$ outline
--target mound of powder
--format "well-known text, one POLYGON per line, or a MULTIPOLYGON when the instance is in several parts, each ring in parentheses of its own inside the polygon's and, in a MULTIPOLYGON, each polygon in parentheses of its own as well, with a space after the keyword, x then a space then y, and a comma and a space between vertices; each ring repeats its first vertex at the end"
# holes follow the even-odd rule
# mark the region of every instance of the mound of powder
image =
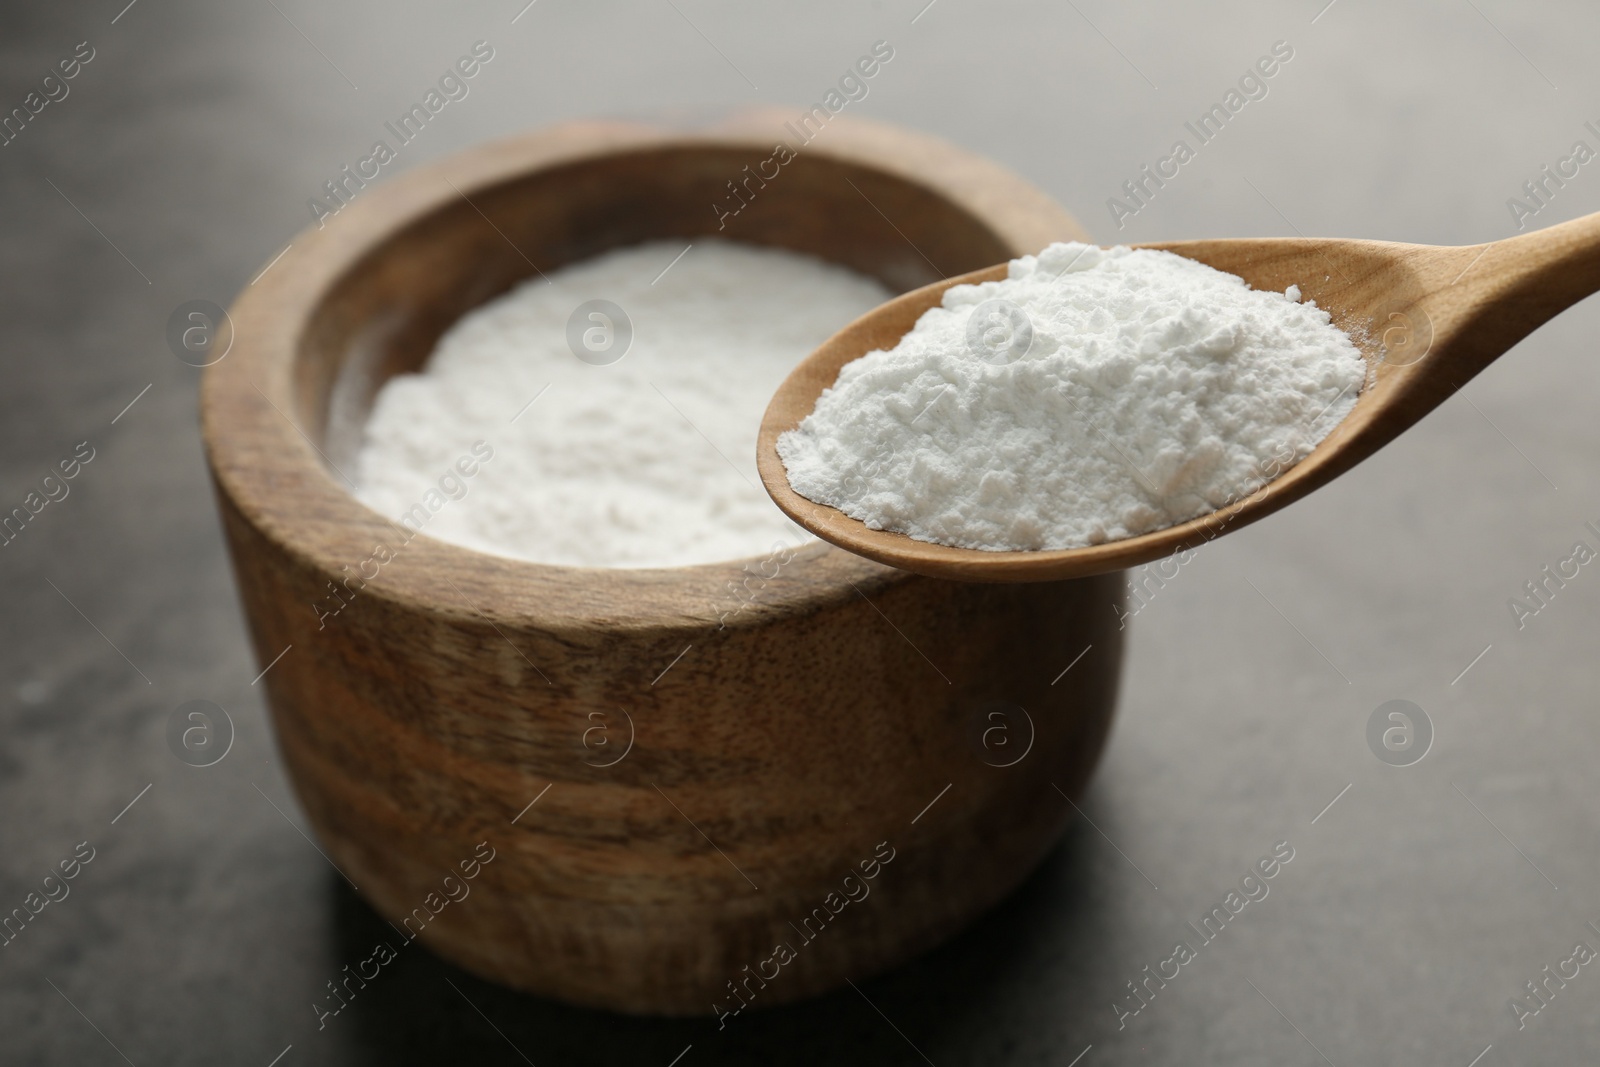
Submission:
MULTIPOLYGON (((364 433, 355 476, 360 501, 398 522, 409 513, 425 519, 425 534, 483 551, 548 563, 611 567, 667 567, 719 561, 765 553, 780 539, 790 546, 806 538, 763 493, 754 465, 755 440, 766 404, 790 369, 834 331, 892 295, 882 285, 847 269, 786 251, 698 238, 684 255, 685 241, 648 243, 611 252, 536 278, 463 317, 441 339, 421 373, 392 378, 380 389, 364 433), (580 306, 599 298, 620 307, 631 326, 632 340, 621 360, 601 365, 579 359, 569 341, 569 321, 580 306), (454 465, 480 438, 493 453, 469 479, 450 474, 454 465)), ((584 315, 576 325, 602 345, 619 343, 624 326, 584 315)))
POLYGON ((871 352, 845 366, 805 420, 777 443, 794 490, 877 528, 958 547, 994 550, 1065 549, 1122 539, 1198 517, 1247 495, 1303 457, 1351 411, 1366 374, 1356 346, 1312 303, 1299 304, 1297 287, 1284 294, 1251 290, 1242 279, 1170 253, 1060 243, 1010 263, 1006 280, 952 288, 892 350, 871 352))

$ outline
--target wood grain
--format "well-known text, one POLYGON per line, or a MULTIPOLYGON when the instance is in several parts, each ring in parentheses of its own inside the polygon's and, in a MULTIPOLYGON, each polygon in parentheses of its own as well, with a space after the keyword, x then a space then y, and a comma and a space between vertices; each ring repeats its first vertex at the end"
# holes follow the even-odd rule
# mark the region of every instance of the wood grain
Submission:
POLYGON ((1205 543, 1273 513, 1344 473, 1412 426, 1493 361, 1549 318, 1600 288, 1600 213, 1548 229, 1486 245, 1446 247, 1335 239, 1240 239, 1179 242, 1138 246, 1173 252, 1240 276, 1257 289, 1282 291, 1294 283, 1356 341, 1369 367, 1368 382, 1348 417, 1303 460, 1253 494, 1209 515, 1131 538, 1078 549, 1016 552, 970 550, 918 541, 896 532, 875 530, 831 507, 808 500, 792 490, 776 450, 776 439, 811 413, 821 392, 834 384, 841 367, 873 349, 890 348, 954 285, 999 280, 1007 273, 1003 263, 928 285, 869 312, 827 341, 786 379, 767 409, 758 446, 758 467, 767 489, 782 510, 815 535, 862 556, 916 573, 961 581, 1032 582, 1080 578, 1139 565, 1205 543), (1385 352, 1385 335, 1396 340, 1395 352, 1385 352))
MULTIPOLYGON (((312 230, 234 304, 235 347, 203 380, 202 427, 241 595, 262 666, 293 645, 263 680, 289 776, 323 846, 378 911, 398 927, 483 840, 497 851, 460 900, 425 925, 420 940, 477 974, 568 1001, 638 1012, 707 1013, 758 962, 884 841, 897 852, 864 901, 850 906, 760 993, 761 1005, 806 997, 890 966, 946 937, 1011 890, 1055 842, 1086 779, 1108 732, 1120 667, 1121 575, 1070 583, 992 587, 917 578, 815 542, 768 579, 752 579, 758 559, 663 571, 553 567, 493 557, 402 531, 352 498, 342 475, 375 390, 389 375, 418 366, 450 322, 525 278, 619 244, 719 233, 713 205, 744 166, 769 157, 784 116, 753 114, 712 131, 676 132, 617 124, 573 124, 471 150, 364 191, 321 230, 312 230), (1032 749, 1013 767, 994 767, 1022 745, 1022 722, 1010 722, 1012 750, 984 744, 989 700, 1013 701, 1031 719, 1032 749), (634 725, 632 751, 613 765, 584 738, 600 714, 620 732, 625 712, 634 725), (367 582, 350 579, 349 605, 318 621, 333 584, 366 571, 379 543, 394 553, 367 582), (753 601, 719 624, 734 584, 753 601)), ((801 249, 867 272, 900 290, 1082 234, 1066 214, 1018 178, 939 141, 881 125, 837 119, 720 232, 730 238, 801 249)), ((508 418, 528 397, 506 397, 508 418)))

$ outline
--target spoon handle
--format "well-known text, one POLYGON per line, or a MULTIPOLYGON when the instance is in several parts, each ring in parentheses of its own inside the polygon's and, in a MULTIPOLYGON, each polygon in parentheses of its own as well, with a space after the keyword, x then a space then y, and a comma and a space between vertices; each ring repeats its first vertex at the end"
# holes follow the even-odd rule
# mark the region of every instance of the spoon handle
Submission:
POLYGON ((1443 249, 1428 274, 1431 292, 1419 303, 1436 335, 1452 334, 1453 358, 1430 369, 1450 376, 1458 387, 1555 315, 1600 290, 1600 212, 1550 227, 1479 246, 1443 249))

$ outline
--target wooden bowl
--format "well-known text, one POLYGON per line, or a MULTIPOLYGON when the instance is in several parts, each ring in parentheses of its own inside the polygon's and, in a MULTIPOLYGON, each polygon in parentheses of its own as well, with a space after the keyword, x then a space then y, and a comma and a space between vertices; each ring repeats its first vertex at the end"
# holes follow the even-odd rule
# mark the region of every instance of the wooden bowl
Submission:
MULTIPOLYGON (((995 586, 946 582, 895 571, 817 541, 784 558, 655 570, 583 569, 502 559, 406 532, 354 500, 341 480, 375 390, 389 375, 417 368, 452 321, 532 274, 635 241, 716 234, 729 183, 770 158, 785 115, 754 114, 708 132, 676 133, 626 124, 579 123, 487 145, 361 190, 323 229, 311 229, 233 305, 233 349, 204 375, 202 428, 241 594, 289 777, 327 854, 396 930, 479 975, 566 1001, 643 1013, 701 1014, 796 1000, 886 968, 944 939, 1011 890, 1055 843, 1108 735, 1120 667, 1121 573, 1066 583, 995 586)), ((882 125, 839 118, 765 184, 720 235, 812 253, 875 276, 899 292, 1083 234, 1067 214, 1018 177, 944 143, 882 125)))

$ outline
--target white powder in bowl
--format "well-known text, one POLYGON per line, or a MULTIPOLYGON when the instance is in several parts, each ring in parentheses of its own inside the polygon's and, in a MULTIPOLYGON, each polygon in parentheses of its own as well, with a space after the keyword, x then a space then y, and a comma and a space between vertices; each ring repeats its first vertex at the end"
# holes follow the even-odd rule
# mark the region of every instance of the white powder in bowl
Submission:
POLYGON ((986 550, 1066 549, 1126 538, 1201 516, 1247 495, 1310 452, 1351 410, 1365 379, 1365 366, 1353 342, 1292 286, 1288 295, 1251 290, 1242 279, 1170 253, 1061 243, 1011 262, 1006 280, 952 288, 892 350, 871 352, 847 365, 799 427, 781 436, 777 447, 795 491, 877 528, 901 532, 919 540, 986 550))
MULTIPOLYGON (((753 460, 759 423, 769 399, 790 369, 835 331, 892 295, 881 284, 845 268, 792 252, 699 238, 680 259, 687 242, 655 242, 622 249, 540 276, 465 316, 443 336, 422 372, 388 380, 376 397, 357 463, 358 498, 378 512, 438 538, 487 552, 555 564, 615 567, 668 567, 720 561, 765 553, 780 539, 792 546, 804 537, 762 491, 753 460), (580 305, 599 298, 620 307, 631 324, 632 340, 621 360, 598 366, 580 359, 569 345, 569 322, 580 305), (452 473, 456 462, 480 439, 493 454, 470 478, 452 473)), ((623 324, 586 317, 577 323, 601 347, 619 342, 623 324)))

